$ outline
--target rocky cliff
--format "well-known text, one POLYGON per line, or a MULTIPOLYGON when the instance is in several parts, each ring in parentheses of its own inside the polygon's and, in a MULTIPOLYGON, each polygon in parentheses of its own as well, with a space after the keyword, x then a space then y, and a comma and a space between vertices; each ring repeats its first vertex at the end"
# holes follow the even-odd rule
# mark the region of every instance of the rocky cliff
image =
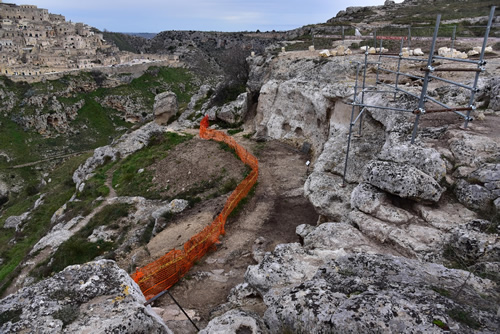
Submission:
MULTIPOLYGON (((203 333, 232 332, 272 333, 281 332, 304 333, 416 333, 420 332, 495 333, 499 331, 500 209, 500 153, 498 89, 498 69, 490 62, 482 75, 475 121, 465 130, 460 119, 451 113, 423 114, 415 144, 410 144, 414 114, 367 108, 359 135, 353 137, 347 168, 344 172, 357 61, 362 61, 363 55, 320 59, 316 52, 285 52, 249 57, 247 90, 234 101, 219 105, 210 101, 218 82, 226 74, 216 61, 206 68, 218 78, 195 92, 187 85, 164 85, 165 94, 158 94, 157 109, 179 110, 175 98, 184 97, 185 111, 168 129, 187 129, 203 114, 241 126, 259 142, 277 140, 309 153, 312 163, 301 189, 290 189, 295 194, 304 194, 320 217, 297 227, 296 232, 301 242, 282 244, 267 252, 256 246, 253 255, 255 262, 247 268, 243 283, 231 290, 226 303, 217 307, 203 333)), ((99 148, 72 175, 69 200, 57 205, 49 202, 53 194, 39 196, 27 213, 11 216, 4 226, 21 234, 44 202, 56 207, 48 234, 33 249, 31 256, 49 258, 62 236, 67 239, 81 230, 85 245, 108 247, 110 242, 122 243, 112 252, 97 251, 98 257, 132 254, 126 267, 148 257, 147 250, 138 248, 142 238, 168 226, 169 207, 187 207, 188 201, 164 201, 124 196, 111 198, 109 190, 121 190, 136 179, 144 194, 155 196, 158 189, 148 186, 153 168, 139 169, 129 162, 134 159, 153 161, 159 157, 152 154, 125 158, 137 150, 152 146, 164 128, 151 123, 113 143, 99 148), (126 212, 110 226, 83 223, 92 219, 87 211, 115 204, 126 204, 126 212)), ((48 279, 24 288, 0 301, 0 325, 3 331, 75 331, 170 332, 163 322, 154 315, 137 293, 135 284, 112 261, 101 260, 68 268, 48 279)), ((190 34, 193 42, 224 50, 222 35, 212 40, 201 33, 164 34, 154 42, 168 47, 190 34)), ((445 84, 431 82, 428 94, 453 105, 467 103, 467 94, 445 84)), ((403 96, 383 95, 366 92, 365 101, 373 105, 411 108, 415 101, 403 96)), ((95 97, 95 102, 124 113, 144 101, 112 95, 95 97)), ((41 100, 27 96, 27 103, 36 111, 42 105, 71 119, 72 111, 59 106, 61 98, 41 100)), ((228 277, 215 270, 209 277, 228 283, 228 277)), ((405 87, 416 95, 419 91, 419 83, 406 82, 405 87)), ((8 188, 0 181, 0 204, 8 188)), ((291 182, 277 173, 270 176, 284 183, 291 182)), ((241 258, 250 256, 237 251, 232 255, 241 258)), ((161 186, 168 191, 172 177, 161 186)), ((152 70, 148 76, 161 75, 160 70, 152 70)), ((9 90, 0 90, 9 102, 9 90)), ((50 269, 54 260, 40 265, 50 269)), ((178 170, 184 176, 192 171, 178 170)), ((367 73, 374 75, 374 68, 370 67, 367 73)), ((396 6, 388 1, 384 7, 396 6)))
MULTIPOLYGON (((346 105, 352 96, 355 72, 352 63, 341 59, 326 60, 289 53, 276 56, 251 58, 249 89, 259 95, 257 112, 252 125, 258 138, 275 138, 301 147, 310 142, 314 153, 314 167, 304 186, 304 192, 326 222, 318 226, 304 225, 296 229, 304 244, 285 244, 266 254, 259 264, 249 267, 245 276, 246 289, 262 297, 267 308, 261 321, 254 320, 253 332, 282 331, 320 333, 333 331, 348 332, 440 332, 447 329, 458 333, 498 331, 498 261, 500 257, 498 179, 500 140, 498 132, 499 111, 490 92, 497 71, 490 66, 481 87, 483 93, 493 99, 485 105, 485 119, 472 124, 469 131, 463 131, 460 120, 444 116, 428 116, 421 124, 416 144, 409 143, 414 116, 400 112, 370 109, 364 119, 361 135, 354 138, 346 176, 348 184, 342 185, 350 110, 346 105)), ((449 95, 442 91, 453 91, 452 87, 431 85, 430 95, 446 96, 458 105, 463 99, 462 94, 449 95)), ((368 104, 394 107, 408 103, 404 97, 392 102, 367 93, 368 104)), ((232 293, 242 298, 228 302, 234 307, 248 304, 251 293, 241 293, 239 287, 232 293)), ((234 311, 213 320, 209 327, 214 330, 235 317, 234 311)), ((241 322, 255 319, 255 315, 240 314, 241 322)))
POLYGON ((34 332, 41 333, 58 333, 77 332, 108 333, 112 332, 129 333, 172 333, 169 329, 150 307, 144 306, 145 299, 137 285, 126 272, 117 267, 113 261, 102 260, 82 265, 71 266, 50 278, 6 298, 0 304, 0 330, 4 333, 34 332))

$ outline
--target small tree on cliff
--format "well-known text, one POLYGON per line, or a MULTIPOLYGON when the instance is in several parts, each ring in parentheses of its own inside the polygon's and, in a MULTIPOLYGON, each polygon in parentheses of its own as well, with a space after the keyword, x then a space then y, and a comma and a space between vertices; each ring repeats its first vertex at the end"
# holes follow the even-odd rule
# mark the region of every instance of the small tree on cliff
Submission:
POLYGON ((223 105, 223 104, 236 99, 238 95, 246 91, 246 85, 249 75, 249 68, 246 59, 250 54, 250 50, 241 45, 239 45, 232 48, 227 49, 220 53, 218 57, 216 57, 217 61, 223 70, 225 75, 225 79, 224 83, 220 85, 214 95, 212 102, 213 105, 223 105))

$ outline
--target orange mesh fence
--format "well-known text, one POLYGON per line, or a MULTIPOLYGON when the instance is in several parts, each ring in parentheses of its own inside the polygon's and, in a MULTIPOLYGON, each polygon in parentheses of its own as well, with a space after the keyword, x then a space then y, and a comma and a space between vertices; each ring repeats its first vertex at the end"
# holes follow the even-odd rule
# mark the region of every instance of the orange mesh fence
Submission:
POLYGON ((258 177, 258 160, 246 150, 242 147, 231 137, 222 132, 216 130, 208 129, 209 123, 207 115, 200 123, 200 137, 204 139, 212 139, 220 142, 224 142, 234 149, 239 158, 252 169, 248 176, 243 180, 229 196, 221 213, 215 218, 213 222, 185 243, 182 250, 174 249, 155 261, 137 270, 131 276, 139 285, 147 301, 164 290, 169 288, 188 272, 195 262, 199 260, 210 250, 215 248, 220 236, 225 233, 224 227, 228 217, 238 204, 249 192, 256 182, 258 177))

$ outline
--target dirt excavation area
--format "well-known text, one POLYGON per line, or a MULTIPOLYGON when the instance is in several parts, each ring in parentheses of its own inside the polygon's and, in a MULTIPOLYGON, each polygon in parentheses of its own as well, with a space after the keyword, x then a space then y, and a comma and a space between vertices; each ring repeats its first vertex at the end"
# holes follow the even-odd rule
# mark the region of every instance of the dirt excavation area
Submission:
MULTIPOLYGON (((247 201, 234 215, 229 218, 225 228, 226 233, 216 251, 208 254, 191 269, 189 273, 170 289, 171 293, 193 319, 199 328, 205 327, 210 319, 224 310, 219 306, 227 302, 227 297, 231 289, 244 281, 244 275, 248 266, 258 263, 253 257, 274 249, 276 245, 281 243, 300 242, 294 231, 299 224, 315 224, 319 217, 313 207, 303 195, 303 187, 308 171, 306 164, 310 157, 292 147, 276 141, 258 142, 247 139, 240 133, 233 136, 239 143, 259 159, 259 177, 254 193, 249 196, 247 201)), ((179 249, 192 236, 200 231, 211 222, 222 209, 228 194, 213 194, 213 187, 206 186, 208 182, 223 183, 223 189, 233 183, 232 179, 242 180, 246 166, 229 153, 213 147, 219 143, 205 141, 197 138, 180 145, 170 152, 167 158, 155 166, 156 170, 155 178, 157 185, 166 191, 192 188, 195 185, 208 187, 202 194, 202 200, 189 209, 172 217, 164 229, 150 241, 146 248, 148 255, 141 259, 141 264, 145 264, 158 258, 175 247, 179 249)), ((167 294, 152 303, 155 310, 175 333, 197 333, 195 329, 167 294)), ((256 301, 255 312, 263 312, 262 306, 256 301)))

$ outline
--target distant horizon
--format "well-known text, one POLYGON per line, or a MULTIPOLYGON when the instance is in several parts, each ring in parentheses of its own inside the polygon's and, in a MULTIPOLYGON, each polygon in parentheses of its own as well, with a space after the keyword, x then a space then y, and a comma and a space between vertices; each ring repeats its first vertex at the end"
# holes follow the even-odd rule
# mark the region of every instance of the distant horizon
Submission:
POLYGON ((125 0, 119 1, 104 1, 88 0, 84 2, 78 2, 54 0, 25 0, 21 3, 14 1, 4 1, 4 3, 29 4, 46 9, 51 13, 64 15, 67 21, 82 22, 103 31, 118 32, 130 34, 141 33, 155 34, 167 30, 190 31, 234 32, 255 31, 287 31, 311 24, 325 23, 329 19, 336 16, 338 12, 352 6, 375 6, 384 4, 385 0, 340 0, 335 2, 327 0, 313 0, 307 3, 295 0, 259 0, 251 2, 239 0, 214 0, 209 3, 198 0, 180 2, 169 0, 143 0, 138 7, 136 1, 125 0))

